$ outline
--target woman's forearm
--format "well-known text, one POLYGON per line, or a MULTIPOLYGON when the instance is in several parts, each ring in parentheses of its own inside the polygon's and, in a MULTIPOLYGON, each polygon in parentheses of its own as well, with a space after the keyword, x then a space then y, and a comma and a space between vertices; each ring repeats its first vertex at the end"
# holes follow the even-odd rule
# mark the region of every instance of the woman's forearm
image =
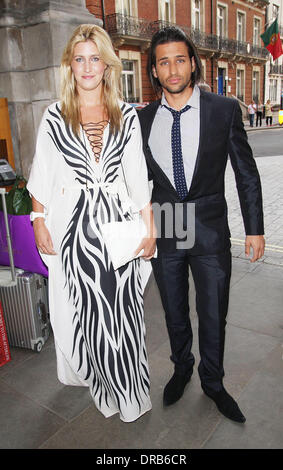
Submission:
POLYGON ((34 212, 44 212, 44 206, 40 203, 32 196, 32 208, 34 212))
POLYGON ((155 226, 153 212, 151 202, 150 202, 140 211, 142 216, 142 217, 147 229, 147 237, 152 238, 156 238, 157 234, 156 228, 155 226))

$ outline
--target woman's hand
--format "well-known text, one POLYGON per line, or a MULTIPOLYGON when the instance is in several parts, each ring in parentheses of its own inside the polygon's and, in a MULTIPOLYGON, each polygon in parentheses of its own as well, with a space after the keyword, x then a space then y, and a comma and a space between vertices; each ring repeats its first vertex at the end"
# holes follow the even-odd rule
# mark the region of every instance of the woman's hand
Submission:
POLYGON ((141 210, 141 214, 144 222, 147 228, 147 236, 142 240, 140 244, 137 248, 134 255, 137 256, 141 250, 144 250, 141 256, 146 260, 150 260, 154 256, 156 248, 156 243, 157 231, 154 223, 153 212, 150 202, 145 208, 141 210))
POLYGON ((56 255, 56 253, 53 248, 53 243, 49 232, 45 224, 44 219, 40 218, 34 219, 33 226, 35 236, 35 240, 37 247, 40 252, 40 253, 52 255, 56 255))
POLYGON ((135 256, 136 256, 141 252, 139 251, 144 250, 141 256, 142 257, 146 260, 150 260, 154 255, 156 248, 156 237, 145 237, 140 244, 135 252, 135 256))

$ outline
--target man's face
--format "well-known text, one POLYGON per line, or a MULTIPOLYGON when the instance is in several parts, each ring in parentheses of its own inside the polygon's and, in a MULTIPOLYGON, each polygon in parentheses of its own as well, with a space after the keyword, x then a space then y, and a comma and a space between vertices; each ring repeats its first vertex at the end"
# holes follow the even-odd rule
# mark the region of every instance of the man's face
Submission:
POLYGON ((167 90, 169 93, 176 94, 180 93, 190 86, 192 73, 195 69, 195 65, 194 56, 190 60, 187 47, 184 42, 168 42, 170 43, 161 44, 156 47, 156 65, 152 69, 154 77, 158 79, 163 89, 167 90))

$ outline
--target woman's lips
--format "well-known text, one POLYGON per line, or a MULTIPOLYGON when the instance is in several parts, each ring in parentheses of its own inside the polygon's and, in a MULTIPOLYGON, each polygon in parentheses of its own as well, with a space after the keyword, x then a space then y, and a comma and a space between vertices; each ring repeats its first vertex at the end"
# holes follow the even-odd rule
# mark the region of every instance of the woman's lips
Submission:
POLYGON ((95 76, 82 76, 83 79, 91 79, 95 76))

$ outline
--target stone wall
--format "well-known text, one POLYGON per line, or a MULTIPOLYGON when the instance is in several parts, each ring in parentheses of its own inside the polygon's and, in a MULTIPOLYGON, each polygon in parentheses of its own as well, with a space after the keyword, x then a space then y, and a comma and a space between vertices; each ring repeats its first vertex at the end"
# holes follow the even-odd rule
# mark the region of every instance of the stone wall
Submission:
POLYGON ((16 169, 18 173, 28 177, 34 153, 36 136, 41 117, 45 108, 59 97, 59 68, 63 49, 69 37, 77 25, 84 23, 90 23, 102 26, 102 21, 90 14, 85 5, 85 0, 59 0, 55 1, 39 0, 6 0, 0 4, 0 42, 1 46, 0 61, 0 97, 8 98, 16 169))

